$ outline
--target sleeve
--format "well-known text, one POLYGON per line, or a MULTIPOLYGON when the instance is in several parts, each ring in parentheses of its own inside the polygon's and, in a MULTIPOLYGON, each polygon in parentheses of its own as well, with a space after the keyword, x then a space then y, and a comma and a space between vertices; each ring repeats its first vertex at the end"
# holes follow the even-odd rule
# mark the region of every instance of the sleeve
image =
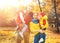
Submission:
POLYGON ((48 17, 47 18, 46 14, 43 20, 43 25, 46 25, 48 17))
POLYGON ((41 28, 43 24, 43 19, 41 17, 40 19, 40 24, 41 28))
POLYGON ((32 33, 36 33, 35 32, 34 26, 31 21, 29 27, 30 25, 30 30, 32 33))
POLYGON ((22 12, 20 12, 20 17, 23 23, 25 23, 24 18, 22 12))
POLYGON ((43 20, 43 24, 46 29, 48 26, 48 17, 46 15, 43 20))
POLYGON ((46 24, 46 20, 44 19, 43 21, 43 25, 45 25, 46 24))

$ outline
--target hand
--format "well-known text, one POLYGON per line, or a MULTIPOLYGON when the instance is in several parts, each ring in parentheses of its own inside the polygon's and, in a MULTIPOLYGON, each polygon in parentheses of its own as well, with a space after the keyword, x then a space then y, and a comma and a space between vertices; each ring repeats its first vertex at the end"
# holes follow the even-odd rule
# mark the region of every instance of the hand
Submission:
POLYGON ((43 27, 45 25, 40 25, 43 27))
POLYGON ((40 31, 41 32, 42 32, 41 28, 40 31))
POLYGON ((21 28, 25 27, 24 26, 23 22, 22 24, 19 24, 20 29, 21 28))
POLYGON ((42 28, 44 28, 44 25, 41 25, 42 28))

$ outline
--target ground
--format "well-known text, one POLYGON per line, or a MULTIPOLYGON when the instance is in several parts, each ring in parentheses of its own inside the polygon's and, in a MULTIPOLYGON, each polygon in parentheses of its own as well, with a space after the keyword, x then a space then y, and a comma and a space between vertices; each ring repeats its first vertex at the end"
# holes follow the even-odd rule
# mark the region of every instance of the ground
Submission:
MULTIPOLYGON (((16 34, 15 34, 15 29, 13 27, 0 27, 0 43, 16 43, 16 34), (9 29, 11 29, 9 30, 9 29), (7 30, 8 29, 8 30, 7 30)), ((60 43, 60 34, 56 33, 50 30, 50 28, 46 30, 46 34, 47 34, 46 43, 60 43)), ((30 35, 32 37, 30 38, 30 43, 33 43, 33 38, 32 38, 33 36, 32 36, 33 34, 30 35), (32 40, 31 40, 32 39, 32 40)), ((23 42, 22 42, 23 43, 23 42)))

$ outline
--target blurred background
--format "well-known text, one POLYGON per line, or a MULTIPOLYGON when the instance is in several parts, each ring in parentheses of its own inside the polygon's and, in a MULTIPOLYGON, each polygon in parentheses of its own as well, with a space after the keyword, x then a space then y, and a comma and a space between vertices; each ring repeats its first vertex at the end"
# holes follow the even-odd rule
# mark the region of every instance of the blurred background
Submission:
MULTIPOLYGON (((17 26, 15 25, 15 21, 14 21, 16 16, 16 11, 17 11, 17 9, 25 8, 26 9, 28 6, 32 6, 33 7, 33 11, 40 11, 40 8, 41 8, 43 12, 45 12, 48 15, 49 19, 51 19, 51 20, 48 21, 50 22, 53 19, 55 18, 53 16, 55 16, 55 12, 54 12, 54 5, 55 3, 54 3, 54 0, 40 0, 40 7, 39 7, 39 3, 38 0, 29 0, 29 1, 28 0, 0 0, 0 28, 2 26, 2 27, 5 27, 6 26, 8 27, 8 26, 17 26), (53 18, 51 19, 51 18, 53 18), (32 4, 31 4, 32 3, 32 4)), ((60 6, 59 6, 60 5, 60 0, 56 0, 56 12, 57 14, 56 15, 58 15, 59 17, 58 18, 60 19, 59 17, 60 17, 60 6)), ((53 21, 54 21, 54 20, 53 21)))
MULTIPOLYGON (((49 29, 47 29, 47 34, 48 38, 46 42, 47 43, 53 43, 51 42, 56 43, 60 43, 59 39, 60 41, 60 36, 59 38, 60 34, 59 31, 60 33, 60 0, 0 0, 0 43, 15 43, 16 39, 16 35, 14 34, 16 27, 15 29, 16 25, 15 21, 16 15, 16 11, 19 9, 23 9, 21 8, 27 9, 28 6, 32 6, 33 8, 33 12, 38 11, 36 12, 40 12, 42 10, 48 17, 49 25, 49 29), (54 38, 54 36, 55 36, 55 37, 54 38)), ((32 43, 34 42, 29 42, 32 43)))

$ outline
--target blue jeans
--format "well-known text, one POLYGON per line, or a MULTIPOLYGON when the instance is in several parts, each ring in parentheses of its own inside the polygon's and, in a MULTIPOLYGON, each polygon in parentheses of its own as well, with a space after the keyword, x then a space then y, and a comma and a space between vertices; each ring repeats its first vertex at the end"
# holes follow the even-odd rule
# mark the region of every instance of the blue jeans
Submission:
POLYGON ((35 35, 34 39, 34 43, 39 43, 39 41, 42 37, 44 41, 40 43, 45 43, 46 35, 45 33, 39 33, 35 35))

